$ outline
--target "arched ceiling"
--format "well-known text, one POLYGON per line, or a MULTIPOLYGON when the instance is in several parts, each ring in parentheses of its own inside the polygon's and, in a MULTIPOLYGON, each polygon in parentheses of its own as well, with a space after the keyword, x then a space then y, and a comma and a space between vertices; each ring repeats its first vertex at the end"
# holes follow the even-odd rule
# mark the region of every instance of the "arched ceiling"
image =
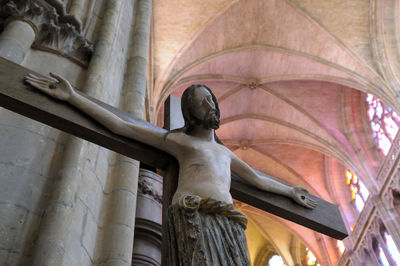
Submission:
MULTIPOLYGON (((221 114, 221 126, 217 133, 224 142, 251 165, 282 178, 292 184, 301 184, 331 200, 326 189, 312 181, 307 181, 308 176, 314 176, 318 174, 304 171, 299 165, 292 162, 294 157, 323 164, 323 156, 329 156, 363 175, 370 175, 368 167, 360 162, 359 149, 350 138, 344 115, 343 92, 356 89, 366 91, 374 90, 378 95, 384 82, 368 61, 357 55, 352 45, 347 46, 325 28, 334 29, 332 20, 324 26, 303 10, 312 8, 307 1, 247 0, 201 2, 168 0, 154 5, 153 51, 154 57, 154 82, 152 89, 151 105, 155 111, 153 121, 161 109, 164 99, 172 92, 179 96, 191 83, 205 83, 213 90, 220 102, 221 114), (177 14, 178 7, 185 11, 177 14)), ((319 180, 324 180, 324 171, 320 171, 319 180)), ((351 43, 358 43, 354 38, 351 43)), ((355 21, 361 22, 358 16, 355 21)))
MULTIPOLYGON (((305 260, 305 247, 318 247, 318 241, 315 237, 315 233, 311 230, 279 218, 274 217, 265 212, 248 205, 239 202, 235 202, 235 207, 245 214, 249 220, 248 227, 246 231, 246 236, 248 240, 248 246, 251 264, 256 266, 265 265, 265 258, 271 251, 280 255, 284 260, 286 265, 303 265, 305 260)), ((324 261, 322 252, 317 248, 311 248, 313 253, 317 258, 319 263, 323 264, 324 261)), ((332 262, 336 262, 336 257, 332 262)))
MULTIPOLYGON (((189 1, 169 0, 154 2, 154 22, 152 46, 153 64, 150 105, 154 111, 151 118, 154 123, 162 110, 164 100, 171 93, 180 97, 185 88, 194 83, 204 83, 212 89, 219 101, 221 112, 221 125, 217 132, 222 141, 242 159, 254 168, 293 185, 302 185, 312 193, 330 202, 349 205, 350 201, 343 174, 344 167, 348 167, 361 176, 370 177, 377 168, 370 133, 365 125, 357 122, 365 120, 364 92, 372 92, 389 103, 394 103, 383 91, 387 84, 379 74, 373 62, 368 33, 368 19, 361 17, 369 7, 364 3, 357 12, 349 10, 343 21, 338 21, 337 13, 345 12, 349 5, 343 4, 331 8, 325 20, 315 8, 315 2, 308 0, 239 0, 235 1, 219 0, 189 1), (347 27, 345 31, 341 31, 340 27, 347 27)), ((311 247, 320 248, 313 234, 292 223, 277 219, 292 231, 306 236, 301 240, 311 247)), ((265 226, 259 213, 248 212, 259 228, 265 226)), ((354 221, 354 214, 348 206, 341 209, 349 220, 354 221)), ((333 245, 327 252, 331 258, 337 255, 333 245)), ((316 254, 323 261, 322 254, 320 249, 316 254)))
MULTIPOLYGON (((354 148, 346 136, 343 118, 343 108, 341 104, 343 96, 343 90, 347 89, 343 85, 320 81, 283 81, 251 86, 232 81, 199 79, 194 81, 207 84, 213 90, 219 102, 221 113, 221 125, 217 133, 224 143, 248 163, 259 170, 283 179, 291 184, 303 184, 311 190, 325 195, 325 199, 332 200, 324 189, 313 181, 311 177, 319 176, 320 180, 324 180, 324 156, 331 156, 346 166, 361 172, 368 172, 360 162, 354 148), (316 171, 312 171, 310 166, 315 163, 319 163, 312 169, 323 169, 316 171), (296 159, 302 163, 297 163, 296 159), (308 168, 307 172, 304 168, 308 168)), ((192 82, 184 83, 174 89, 174 94, 180 97, 186 87, 192 82)))
MULTIPOLYGON (((342 41, 332 34, 337 27, 343 27, 340 23, 328 23, 331 31, 327 31, 324 27, 290 1, 280 1, 274 0, 262 1, 258 0, 224 1, 214 1, 209 5, 208 1, 195 4, 188 1, 170 1, 155 5, 154 10, 155 21, 153 46, 155 54, 154 65, 155 72, 154 101, 165 96, 165 90, 173 89, 174 83, 184 75, 188 76, 186 72, 203 61, 222 54, 261 47, 283 54, 296 55, 307 62, 289 60, 291 67, 299 67, 314 75, 318 75, 320 67, 333 72, 344 72, 334 73, 333 77, 343 78, 349 82, 358 83, 359 89, 379 91, 385 84, 383 80, 369 63, 356 53, 352 46, 345 46, 342 41), (176 13, 179 8, 184 13, 176 13)), ((287 59, 274 58, 273 69, 282 64, 281 69, 287 69, 287 59)), ((270 66, 270 60, 258 60, 270 66)), ((252 60, 253 64, 249 65, 258 68, 258 63, 252 60)), ((353 18, 356 23, 360 23, 359 16, 353 18)), ((255 72, 250 68, 246 68, 247 73, 255 72)), ((250 56, 258 58, 258 54, 250 53, 250 56)), ((241 62, 236 59, 232 67, 241 62)), ((365 37, 361 37, 361 42, 365 42, 365 37)), ((264 73, 262 78, 267 77, 264 73)))

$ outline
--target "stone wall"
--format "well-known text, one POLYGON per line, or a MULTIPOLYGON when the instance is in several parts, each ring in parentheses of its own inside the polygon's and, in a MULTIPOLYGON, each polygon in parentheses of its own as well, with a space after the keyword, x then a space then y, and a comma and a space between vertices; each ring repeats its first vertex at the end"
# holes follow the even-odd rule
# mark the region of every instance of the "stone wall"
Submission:
MULTIPOLYGON (((139 163, 92 144, 0 108, 0 145, 2 149, 0 157, 0 239, 0 265, 131 265, 135 218, 139 163)), ((138 68, 125 70, 132 61, 132 51, 138 50, 135 40, 135 22, 138 15, 148 19, 151 13, 151 1, 114 0, 110 1, 79 0, 63 1, 55 0, 24 1, 0 0, 0 55, 46 76, 51 71, 67 78, 72 85, 96 98, 123 109, 129 107, 145 114, 144 105, 138 106, 133 102, 120 102, 121 95, 126 93, 128 87, 132 87, 132 81, 128 81, 125 72, 143 71, 138 68), (142 6, 142 11, 137 11, 136 6, 142 6)), ((149 35, 149 22, 139 29, 141 33, 149 35)), ((132 89, 146 90, 146 80, 132 89)), ((147 60, 148 54, 140 55, 147 60)), ((141 67, 147 69, 146 61, 141 67)))

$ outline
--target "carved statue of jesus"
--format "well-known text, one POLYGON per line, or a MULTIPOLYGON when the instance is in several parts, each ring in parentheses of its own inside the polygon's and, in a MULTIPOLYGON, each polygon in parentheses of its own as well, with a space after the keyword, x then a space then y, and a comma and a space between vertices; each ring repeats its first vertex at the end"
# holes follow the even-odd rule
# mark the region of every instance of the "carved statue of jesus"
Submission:
POLYGON ((214 132, 219 126, 220 113, 217 100, 212 92, 207 86, 200 84, 193 85, 186 89, 182 97, 182 111, 185 123, 184 127, 173 130, 165 134, 154 130, 127 122, 88 99, 75 92, 69 82, 56 74, 49 73, 57 82, 30 74, 24 78, 26 82, 41 91, 57 99, 66 101, 84 112, 99 122, 114 133, 161 149, 177 158, 180 167, 179 174, 178 186, 169 209, 169 236, 171 244, 170 265, 249 265, 246 240, 244 233, 247 223, 246 217, 238 211, 234 210, 232 198, 230 193, 231 171, 239 175, 249 183, 263 190, 283 195, 292 199, 299 204, 308 208, 316 207, 316 202, 309 197, 305 188, 298 186, 293 187, 279 182, 273 179, 258 175, 255 171, 222 144, 214 132))

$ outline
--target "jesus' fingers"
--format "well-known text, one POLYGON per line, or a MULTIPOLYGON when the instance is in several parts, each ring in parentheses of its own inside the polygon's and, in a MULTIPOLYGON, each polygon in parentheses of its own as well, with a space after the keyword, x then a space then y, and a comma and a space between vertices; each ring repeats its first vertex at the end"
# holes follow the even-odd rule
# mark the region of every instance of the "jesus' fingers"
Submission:
POLYGON ((51 92, 49 86, 46 84, 41 83, 34 81, 33 81, 29 79, 25 79, 25 83, 26 82, 39 90, 47 94, 51 94, 51 92))
POLYGON ((306 200, 306 205, 310 208, 314 208, 318 205, 317 202, 312 199, 308 198, 306 200))
POLYGON ((32 82, 39 85, 48 86, 49 84, 49 82, 47 81, 36 80, 36 79, 26 76, 24 80, 27 81, 32 82))
POLYGON ((54 82, 54 80, 53 79, 45 78, 40 77, 35 75, 31 73, 30 73, 25 77, 28 77, 32 79, 33 80, 44 82, 54 82))

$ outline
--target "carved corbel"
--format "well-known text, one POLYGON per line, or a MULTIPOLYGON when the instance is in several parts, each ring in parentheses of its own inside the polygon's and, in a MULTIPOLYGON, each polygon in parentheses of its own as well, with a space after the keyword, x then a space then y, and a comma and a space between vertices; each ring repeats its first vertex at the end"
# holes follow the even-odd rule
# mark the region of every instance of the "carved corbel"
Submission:
POLYGON ((152 184, 147 180, 143 178, 140 178, 138 184, 138 193, 144 195, 146 195, 150 197, 159 203, 162 204, 162 196, 154 189, 152 184))
POLYGON ((80 34, 81 26, 80 22, 73 16, 66 14, 64 5, 60 1, 54 0, 40 1, 42 0, 0 0, 0 15, 2 26, 11 20, 17 19, 25 21, 31 24, 36 33, 36 39, 33 44, 32 48, 58 54, 71 60, 83 66, 87 66, 93 51, 93 45, 80 34))
POLYGON ((68 23, 75 26, 75 29, 80 33, 81 33, 82 25, 80 20, 73 15, 67 14, 66 9, 65 11, 65 6, 63 2, 59 0, 44 0, 48 3, 55 8, 58 14, 68 23))

